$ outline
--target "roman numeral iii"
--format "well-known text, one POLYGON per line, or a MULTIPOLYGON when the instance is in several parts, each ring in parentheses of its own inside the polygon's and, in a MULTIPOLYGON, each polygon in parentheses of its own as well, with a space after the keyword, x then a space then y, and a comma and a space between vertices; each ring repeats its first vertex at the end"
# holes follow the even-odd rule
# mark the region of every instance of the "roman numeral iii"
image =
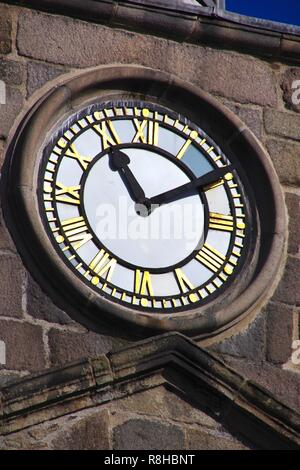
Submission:
POLYGON ((210 212, 209 215, 209 228, 217 230, 232 232, 234 227, 234 221, 233 217, 229 215, 225 215, 217 213, 210 212))

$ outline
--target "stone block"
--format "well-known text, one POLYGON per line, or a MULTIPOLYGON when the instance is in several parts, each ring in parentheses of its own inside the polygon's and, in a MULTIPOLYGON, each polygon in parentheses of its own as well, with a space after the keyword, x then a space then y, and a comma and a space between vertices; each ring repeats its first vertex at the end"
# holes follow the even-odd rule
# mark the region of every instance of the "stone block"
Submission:
POLYGON ((289 240, 288 249, 289 253, 296 255, 300 253, 300 197, 296 194, 290 193, 286 193, 285 198, 288 211, 289 219, 289 240))
POLYGON ((264 113, 264 122, 265 128, 267 133, 280 136, 281 137, 285 137, 297 140, 300 140, 300 116, 292 113, 284 112, 280 112, 268 109, 266 109, 264 113))
POLYGON ((277 303, 269 303, 267 310, 267 361, 277 364, 282 364, 290 360, 292 354, 293 330, 294 311, 293 308, 277 303))
POLYGON ((11 28, 12 30, 11 21, 11 17, 9 9, 7 6, 1 5, 0 8, 0 54, 7 54, 12 51, 11 50, 11 28))
POLYGON ((116 426, 113 430, 113 448, 116 450, 169 450, 184 449, 184 434, 179 426, 171 425, 146 419, 130 419, 123 424, 116 426))
POLYGON ((201 429, 187 429, 187 448, 193 450, 245 450, 250 449, 245 444, 227 434, 216 433, 212 434, 201 429))
POLYGON ((15 61, 3 59, 0 59, 0 80, 3 80, 7 86, 17 85, 21 85, 25 78, 25 70, 24 65, 15 61))
POLYGON ((282 280, 281 280, 274 296, 274 299, 287 304, 299 306, 300 304, 300 278, 299 274, 300 270, 300 259, 294 258, 289 255, 287 262, 282 280))
POLYGON ((38 285, 32 278, 28 273, 27 286, 27 291, 26 289, 27 297, 27 313, 33 317, 44 320, 51 323, 64 324, 74 324, 74 321, 64 312, 55 305, 50 299, 41 289, 38 285))
POLYGON ((0 207, 0 249, 3 250, 9 250, 15 252, 16 250, 14 243, 9 233, 4 220, 2 212, 0 207))
POLYGON ((256 136, 260 139, 262 134, 262 111, 259 109, 255 109, 237 104, 226 100, 222 100, 225 105, 245 123, 256 136))
POLYGON ((279 178, 281 182, 285 184, 296 185, 300 185, 300 144, 286 141, 281 141, 273 139, 269 139, 267 143, 267 148, 272 160, 279 178))
POLYGON ((24 269, 18 257, 13 255, 0 255, 0 317, 13 317, 22 318, 22 288, 24 277, 24 269))
POLYGON ((108 411, 104 410, 78 420, 69 427, 69 426, 57 435, 51 444, 51 448, 57 450, 107 450, 110 448, 109 435, 109 416, 108 411))
POLYGON ((67 71, 63 68, 58 67, 51 65, 45 64, 37 62, 29 62, 27 70, 27 91, 28 97, 35 91, 43 86, 47 82, 52 80, 67 71))
POLYGON ((79 359, 93 357, 95 357, 103 353, 109 352, 113 347, 113 342, 112 338, 91 332, 79 333, 71 331, 63 331, 52 328, 49 333, 49 338, 50 356, 52 365, 59 365, 79 359))
POLYGON ((266 106, 276 106, 277 102, 276 89, 276 81, 272 69, 266 64, 259 60, 228 52, 207 49, 203 55, 199 46, 185 45, 176 55, 177 59, 177 63, 181 63, 180 67, 185 69, 185 71, 182 77, 194 82, 207 91, 244 104, 251 103, 266 106))
POLYGON ((220 354, 247 358, 256 363, 262 362, 265 357, 265 344, 266 324, 264 312, 263 312, 251 323, 250 323, 246 329, 231 337, 213 345, 209 349, 220 354))
POLYGON ((27 322, 20 322, 12 320, 0 320, 0 339, 4 341, 6 345, 6 368, 12 370, 42 371, 46 366, 45 362, 42 330, 41 326, 33 325, 27 322))

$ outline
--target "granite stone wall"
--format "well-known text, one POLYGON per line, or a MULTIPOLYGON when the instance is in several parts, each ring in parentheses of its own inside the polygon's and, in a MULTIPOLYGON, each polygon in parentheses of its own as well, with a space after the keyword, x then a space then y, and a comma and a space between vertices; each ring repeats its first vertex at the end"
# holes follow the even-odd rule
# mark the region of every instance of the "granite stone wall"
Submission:
POLYGON ((153 450, 180 450, 184 449, 203 450, 245 450, 253 447, 239 436, 233 435, 221 424, 206 412, 200 410, 163 387, 156 387, 155 392, 151 389, 101 406, 95 406, 96 400, 92 408, 87 400, 87 409, 69 414, 58 418, 49 410, 44 412, 44 422, 16 432, 0 437, 0 448, 14 450, 22 449, 35 450, 50 449, 61 450, 106 450, 110 449, 119 450, 140 450, 144 449, 153 450))
MULTIPOLYGON (((51 81, 69 72, 98 65, 116 63, 144 65, 165 71, 191 82, 214 96, 237 114, 262 142, 269 152, 284 191, 289 221, 289 240, 286 266, 277 289, 266 306, 250 322, 245 322, 230 334, 207 346, 218 353, 244 375, 260 383, 285 403, 300 409, 300 369, 291 363, 292 342, 299 337, 300 285, 299 217, 300 199, 300 107, 292 104, 292 80, 300 80, 300 66, 290 63, 280 63, 275 59, 261 59, 236 51, 227 51, 122 30, 55 15, 32 11, 28 9, 0 4, 0 79, 6 83, 7 95, 6 104, 0 104, 0 166, 4 161, 6 141, 15 119, 40 88, 51 86, 51 81)), ((0 339, 6 343, 6 365, 0 365, 0 387, 15 378, 84 357, 92 357, 115 349, 131 341, 109 335, 105 332, 92 332, 75 322, 46 296, 24 267, 1 214, 0 223, 0 339)), ((179 446, 193 448, 193 440, 201 430, 196 423, 177 428, 176 422, 159 422, 153 409, 146 418, 144 410, 131 415, 125 400, 117 415, 112 406, 94 416, 85 416, 83 412, 73 415, 61 426, 59 420, 47 424, 47 429, 38 426, 29 433, 24 431, 10 446, 17 447, 26 441, 30 448, 38 439, 40 447, 59 448, 67 437, 63 426, 69 427, 75 443, 85 431, 87 418, 105 423, 101 442, 95 442, 92 435, 89 441, 91 446, 106 447, 112 438, 117 449, 123 449, 123 436, 131 432, 133 422, 137 430, 144 419, 155 437, 157 427, 166 426, 161 434, 167 439, 174 432, 179 446)), ((212 448, 214 437, 208 435, 206 448, 212 448)), ((228 449, 238 445, 228 436, 228 449)), ((164 399, 158 394, 155 400, 164 399)))

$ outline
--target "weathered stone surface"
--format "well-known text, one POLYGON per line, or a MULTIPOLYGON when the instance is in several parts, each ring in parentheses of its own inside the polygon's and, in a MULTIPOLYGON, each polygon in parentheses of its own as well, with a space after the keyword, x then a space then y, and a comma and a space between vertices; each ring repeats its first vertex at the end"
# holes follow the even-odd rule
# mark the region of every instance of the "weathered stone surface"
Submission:
POLYGON ((115 403, 113 402, 110 407, 110 410, 130 412, 159 417, 161 419, 171 419, 188 423, 196 423, 211 428, 221 428, 221 425, 204 411, 182 399, 170 391, 161 386, 156 388, 155 393, 151 390, 144 391, 124 398, 115 403))
POLYGON ((49 338, 50 356, 52 365, 58 365, 85 357, 96 357, 96 356, 109 351, 113 348, 113 342, 112 338, 91 332, 81 333, 51 329, 49 333, 49 338))
POLYGON ((34 91, 40 88, 46 83, 51 80, 66 72, 66 69, 58 67, 37 62, 29 62, 27 70, 27 93, 29 97, 34 91))
POLYGON ((9 255, 0 255, 0 317, 22 317, 22 287, 24 275, 24 270, 22 265, 17 256, 9 255))
POLYGON ((36 318, 42 319, 51 323, 66 324, 70 324, 74 322, 68 315, 56 306, 44 292, 40 288, 28 273, 27 284, 27 313, 33 317, 36 318))
POLYGON ((266 389, 270 393, 283 403, 297 410, 300 410, 300 376, 298 372, 290 370, 284 370, 280 367, 269 363, 259 364, 254 364, 253 362, 246 360, 242 360, 228 356, 225 361, 230 365, 235 368, 235 370, 243 375, 243 377, 253 381, 257 383, 266 389))
POLYGON ((6 104, 0 104, 0 138, 6 138, 17 116, 20 112, 22 108, 23 102, 23 98, 21 92, 17 89, 13 87, 7 86, 6 89, 6 104))
POLYGON ((177 48, 174 54, 176 59, 176 74, 188 80, 193 82, 208 91, 235 101, 242 103, 250 103, 268 106, 276 106, 277 101, 275 84, 276 82, 271 68, 261 61, 231 53, 207 49, 203 50, 198 46, 187 45, 177 48))
POLYGON ((90 416, 85 417, 74 423, 74 424, 60 432, 52 442, 51 448, 57 450, 107 450, 110 448, 109 435, 109 416, 107 411, 104 410, 90 416))
POLYGON ((290 360, 292 352, 292 348, 291 347, 293 339, 293 317, 294 313, 293 308, 281 304, 273 303, 269 303, 267 310, 267 361, 277 364, 281 364, 290 360))
POLYGON ((275 105, 277 101, 274 75, 271 67, 263 62, 237 54, 212 50, 197 46, 179 43, 161 38, 106 27, 101 25, 89 24, 82 21, 34 12, 25 12, 20 16, 17 42, 20 55, 67 66, 86 67, 95 65, 117 63, 135 63, 167 71, 197 84, 207 90, 242 103, 253 103, 265 105, 275 105))
POLYGON ((6 345, 6 368, 13 370, 22 370, 35 371, 42 370, 45 366, 44 349, 42 333, 42 328, 39 326, 30 324, 26 322, 19 322, 11 320, 0 320, 0 336, 6 345))
POLYGON ((163 46, 168 41, 105 27, 101 25, 96 25, 73 19, 40 13, 27 11, 19 18, 19 25, 17 43, 20 54, 37 59, 58 64, 81 67, 117 62, 139 62, 139 57, 144 56, 143 63, 154 60, 157 65, 161 61, 165 62, 167 51, 163 46), (156 45, 158 49, 150 50, 156 45), (40 37, 41 32, 44 38, 40 37))
POLYGON ((2 5, 0 7, 0 54, 8 54, 11 50, 11 16, 9 10, 6 6, 2 5))
POLYGON ((250 448, 241 442, 227 434, 216 433, 212 434, 213 433, 206 432, 201 429, 187 429, 187 449, 196 450, 246 450, 250 448))
POLYGON ((9 233, 2 215, 2 211, 0 208, 0 249, 4 249, 4 250, 8 249, 11 251, 16 251, 16 248, 12 239, 9 233))
POLYGON ((285 112, 280 112, 268 109, 266 109, 264 113, 264 122, 267 133, 276 135, 284 137, 288 137, 293 139, 300 140, 300 116, 291 113, 285 112))
POLYGON ((240 118, 252 131, 258 138, 261 138, 262 132, 262 113, 261 109, 255 109, 237 104, 226 100, 222 100, 224 104, 240 118))
POLYGON ((289 253, 294 254, 299 254, 300 250, 300 197, 296 194, 290 193, 286 193, 285 198, 287 206, 289 218, 289 242, 288 249, 289 253))
POLYGON ((131 419, 124 423, 115 427, 113 430, 113 448, 117 450, 159 450, 184 449, 184 435, 179 426, 165 424, 147 419, 131 419))
POLYGON ((284 74, 282 78, 281 87, 283 91, 283 98, 285 102, 287 108, 292 109, 297 112, 300 112, 300 89, 299 84, 295 83, 296 81, 300 81, 300 67, 298 68, 289 68, 284 74), (292 87, 294 83, 294 88, 292 87))
POLYGON ((290 305, 300 306, 300 278, 299 274, 300 270, 300 259, 289 257, 286 265, 283 277, 276 291, 274 298, 275 299, 290 305))
MULTIPOLYGON (((19 379, 20 379, 20 373, 13 372, 9 372, 4 370, 1 370, 0 373, 0 388, 4 387, 14 382, 19 379)), ((1 332, 0 335, 1 337, 1 332)))
POLYGON ((265 347, 266 321, 264 312, 262 312, 248 327, 247 329, 210 347, 211 350, 222 354, 247 358, 255 363, 263 361, 265 357, 265 347))
POLYGON ((300 185, 300 144, 297 143, 287 142, 270 139, 267 144, 267 147, 279 178, 282 183, 294 185, 300 185))
POLYGON ((11 60, 1 59, 0 60, 0 80, 3 80, 6 84, 7 86, 16 85, 21 85, 23 82, 25 78, 25 72, 24 65, 20 63, 11 60))

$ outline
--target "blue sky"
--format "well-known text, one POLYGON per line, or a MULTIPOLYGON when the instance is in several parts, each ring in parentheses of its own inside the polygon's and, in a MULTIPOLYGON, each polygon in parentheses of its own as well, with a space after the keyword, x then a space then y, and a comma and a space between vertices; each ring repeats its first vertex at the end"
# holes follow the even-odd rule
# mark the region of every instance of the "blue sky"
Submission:
POLYGON ((300 26, 300 0, 226 0, 226 8, 227 10, 250 16, 291 24, 300 26))

